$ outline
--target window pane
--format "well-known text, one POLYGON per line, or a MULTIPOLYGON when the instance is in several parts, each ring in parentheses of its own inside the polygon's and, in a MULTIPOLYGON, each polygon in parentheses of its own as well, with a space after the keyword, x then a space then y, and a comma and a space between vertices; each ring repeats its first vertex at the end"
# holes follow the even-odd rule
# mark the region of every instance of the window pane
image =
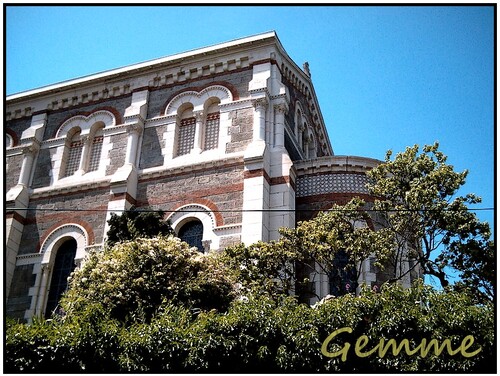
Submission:
POLYGON ((64 176, 70 176, 74 174, 78 170, 80 163, 81 156, 83 148, 83 141, 73 141, 70 146, 68 153, 68 157, 66 165, 65 174, 64 176))
POLYGON ((59 249, 58 249, 53 269, 49 293, 48 296, 45 317, 47 318, 51 317, 54 311, 57 307, 62 294, 66 291, 68 283, 68 277, 75 267, 74 261, 76 254, 77 243, 73 238, 63 243, 59 249))
POLYGON ((220 114, 218 113, 207 114, 205 134, 204 150, 216 149, 218 146, 219 127, 220 119, 220 114))
POLYGON ((203 232, 203 226, 201 222, 197 220, 195 220, 185 224, 179 231, 179 238, 183 241, 187 243, 192 247, 196 247, 200 252, 204 252, 204 248, 202 244, 203 232))
POLYGON ((89 172, 98 170, 101 155, 103 140, 103 136, 98 136, 93 138, 93 140, 90 158, 88 169, 89 172))
POLYGON ((181 120, 179 129, 178 140, 177 155, 189 154, 194 144, 195 133, 196 125, 196 121, 194 117, 193 118, 185 119, 181 120))

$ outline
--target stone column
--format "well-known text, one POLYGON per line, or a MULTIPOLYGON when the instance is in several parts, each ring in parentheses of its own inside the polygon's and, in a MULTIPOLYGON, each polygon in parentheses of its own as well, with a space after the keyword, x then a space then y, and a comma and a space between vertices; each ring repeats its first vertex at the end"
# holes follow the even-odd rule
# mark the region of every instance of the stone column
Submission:
POLYGON ((40 148, 38 142, 34 142, 30 145, 22 149, 23 154, 23 158, 18 184, 23 186, 28 187, 31 174, 33 166, 33 162, 36 154, 40 148))
POLYGON ((193 148, 190 153, 197 154, 198 154, 202 152, 203 136, 203 125, 204 115, 202 111, 198 111, 193 114, 196 120, 195 131, 194 143, 193 148))
POLYGON ((138 150, 139 138, 143 130, 143 127, 141 123, 134 123, 136 124, 131 124, 127 126, 128 137, 127 144, 127 148, 125 160, 125 165, 131 165, 135 166, 136 164, 137 154, 138 150))
POLYGON ((266 115, 266 111, 268 102, 267 102, 266 98, 261 98, 257 99, 253 99, 252 103, 255 109, 254 113, 253 126, 253 141, 265 141, 265 133, 266 115))
POLYGON ((82 147, 82 151, 80 159, 80 161, 79 168, 75 175, 83 175, 87 171, 88 165, 88 158, 90 151, 91 146, 92 144, 92 140, 90 136, 86 135, 81 137, 82 147))
POLYGON ((285 124, 284 117, 287 109, 286 104, 282 103, 274 106, 275 114, 274 138, 275 142, 275 148, 284 148, 285 142, 285 127, 284 122, 285 124))

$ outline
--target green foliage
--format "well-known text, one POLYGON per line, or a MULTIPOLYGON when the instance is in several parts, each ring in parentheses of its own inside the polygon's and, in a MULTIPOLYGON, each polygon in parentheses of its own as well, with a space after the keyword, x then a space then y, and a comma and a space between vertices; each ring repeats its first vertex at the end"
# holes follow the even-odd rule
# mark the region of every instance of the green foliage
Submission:
POLYGON ((74 272, 70 278, 69 289, 61 301, 61 306, 68 316, 77 315, 89 305, 100 304, 109 316, 127 323, 149 320, 164 300, 185 306, 204 310, 215 309, 222 311, 226 310, 234 295, 233 282, 222 264, 212 255, 201 254, 195 248, 191 248, 185 243, 174 237, 157 237, 153 238, 139 238, 135 240, 116 244, 110 248, 92 253, 81 269, 74 272))
POLYGON ((492 246, 489 241, 490 231, 488 223, 479 221, 474 212, 469 210, 467 205, 479 203, 481 199, 475 195, 457 196, 457 192, 465 183, 468 171, 455 172, 452 166, 446 163, 448 158, 438 149, 439 144, 423 146, 421 154, 418 144, 408 148, 391 160, 391 151, 387 153, 385 162, 371 170, 368 174, 372 180, 369 189, 371 193, 380 198, 374 202, 374 209, 381 211, 381 225, 394 233, 398 243, 392 264, 397 266, 400 260, 405 257, 406 249, 410 248, 416 261, 415 267, 420 266, 424 273, 438 278, 443 287, 449 284, 445 269, 448 265, 460 271, 466 284, 475 283, 482 279, 480 286, 485 295, 492 299, 494 294, 494 285, 491 277, 494 273, 492 246))
POLYGON ((119 215, 112 213, 108 223, 110 227, 107 233, 107 245, 112 246, 116 243, 135 239, 141 237, 154 237, 160 235, 166 236, 175 234, 169 223, 163 219, 164 212, 160 211, 143 211, 133 208, 119 215))
POLYGON ((376 265, 381 269, 392 254, 394 249, 394 234, 385 228, 373 229, 368 227, 371 220, 365 209, 365 202, 359 199, 353 199, 344 206, 334 205, 330 211, 318 213, 318 216, 308 221, 300 222, 295 229, 285 228, 279 229, 282 237, 276 241, 255 243, 249 246, 239 245, 227 248, 223 252, 222 259, 230 268, 235 271, 237 280, 241 283, 245 291, 249 290, 261 293, 266 293, 276 296, 289 293, 296 283, 300 285, 302 281, 297 281, 297 268, 317 265, 322 268, 322 273, 328 274, 337 267, 336 262, 339 254, 345 252, 348 258, 345 270, 352 269, 356 271, 355 280, 360 275, 362 262, 368 258, 372 257, 376 258, 376 265))
POLYGON ((494 304, 475 305, 467 294, 449 291, 438 291, 420 284, 406 290, 395 284, 386 284, 379 293, 364 288, 360 297, 350 294, 323 302, 313 307, 298 303, 293 297, 272 298, 266 295, 257 296, 253 295, 232 302, 227 312, 206 311, 196 314, 190 309, 167 302, 162 303, 148 323, 137 322, 127 326, 107 315, 98 305, 88 306, 84 313, 57 321, 39 321, 29 325, 7 322, 5 353, 5 372, 53 372, 56 364, 58 372, 223 372, 242 373, 265 372, 395 372, 399 371, 438 372, 495 372, 494 304), (450 356, 446 351, 436 356, 432 350, 424 358, 420 354, 408 355, 403 351, 395 356, 390 350, 382 357, 376 353, 362 358, 356 355, 354 350, 357 339, 364 334, 369 340, 365 352, 377 346, 380 340, 394 339, 399 343, 406 338, 413 349, 424 339, 450 340, 454 350, 467 335, 472 335, 475 341, 469 351, 481 349, 480 353, 468 358, 458 354, 450 356), (344 362, 340 356, 326 358, 321 351, 323 341, 333 332, 342 328, 352 328, 352 333, 341 333, 328 343, 328 351, 336 352, 348 344, 352 344, 344 362))

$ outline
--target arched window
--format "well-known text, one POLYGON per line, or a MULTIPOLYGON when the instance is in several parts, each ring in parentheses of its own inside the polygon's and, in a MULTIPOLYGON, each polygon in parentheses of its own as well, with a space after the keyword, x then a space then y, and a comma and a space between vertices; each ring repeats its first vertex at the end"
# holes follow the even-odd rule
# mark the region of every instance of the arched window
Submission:
POLYGON ((219 137, 220 115, 219 107, 220 99, 218 98, 211 98, 206 104, 206 111, 207 115, 205 120, 204 135, 204 143, 203 150, 209 150, 218 148, 219 137))
POLYGON ((202 243, 203 235, 203 225, 201 221, 196 219, 191 221, 190 221, 185 224, 180 228, 178 236, 181 240, 187 243, 192 247, 195 247, 201 252, 205 251, 202 243))
POLYGON ((90 156, 88 165, 87 172, 98 171, 99 167, 101 156, 103 141, 103 127, 100 127, 95 133, 93 137, 90 152, 90 156))
POLYGON ((178 114, 180 119, 180 123, 178 128, 177 141, 177 155, 182 155, 189 154, 194 145, 196 126, 196 120, 193 114, 193 106, 191 103, 187 103, 179 108, 178 114))
POLYGON ((74 134, 70 137, 67 152, 67 156, 64 174, 63 176, 66 177, 73 175, 79 168, 83 149, 83 142, 81 136, 81 131, 79 130, 75 130, 74 134))
POLYGON ((49 292, 48 295, 45 313, 45 317, 47 318, 51 317, 54 312, 57 308, 62 294, 66 291, 68 283, 68 278, 75 267, 75 259, 77 247, 77 243, 75 239, 71 238, 62 243, 57 252, 53 268, 49 292))

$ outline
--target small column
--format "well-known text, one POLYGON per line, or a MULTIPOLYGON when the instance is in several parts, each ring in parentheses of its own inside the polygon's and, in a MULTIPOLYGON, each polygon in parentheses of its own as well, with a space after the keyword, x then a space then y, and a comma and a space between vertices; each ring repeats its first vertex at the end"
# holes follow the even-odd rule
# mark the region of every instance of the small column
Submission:
POLYGON ((303 145, 303 133, 304 129, 303 125, 299 125, 298 128, 298 143, 301 148, 303 145))
POLYGON ((286 104, 282 103, 274 106, 275 114, 275 123, 274 132, 275 148, 284 148, 285 143, 284 140, 285 140, 284 117, 287 109, 286 104))
POLYGON ((82 150, 82 154, 80 160, 79 168, 77 172, 76 171, 76 175, 84 175, 87 170, 88 166, 88 157, 92 143, 91 137, 88 135, 86 135, 81 137, 81 141, 83 145, 82 150))
POLYGON ((50 267, 48 264, 42 264, 41 266, 39 284, 37 290, 37 300, 34 315, 36 317, 40 317, 44 314, 43 310, 45 305, 46 293, 48 290, 50 267))
POLYGON ((265 141, 265 133, 266 115, 266 111, 268 102, 267 102, 266 98, 261 98, 251 101, 255 109, 253 123, 253 138, 254 142, 257 141, 265 141))
POLYGON ((203 122, 204 118, 203 117, 204 115, 202 111, 198 111, 193 114, 196 120, 195 131, 194 143, 193 148, 190 153, 197 154, 201 153, 202 149, 203 134, 203 122))
POLYGON ((131 165, 135 166, 137 157, 139 138, 143 130, 143 127, 141 123, 134 123, 136 124, 131 124, 127 126, 128 137, 127 144, 127 149, 126 153, 125 164, 131 165))
POLYGON ((22 150, 23 154, 23 160, 20 173, 19 178, 18 184, 23 186, 28 187, 33 165, 34 158, 40 147, 37 142, 33 142, 31 145, 27 146, 22 150))

